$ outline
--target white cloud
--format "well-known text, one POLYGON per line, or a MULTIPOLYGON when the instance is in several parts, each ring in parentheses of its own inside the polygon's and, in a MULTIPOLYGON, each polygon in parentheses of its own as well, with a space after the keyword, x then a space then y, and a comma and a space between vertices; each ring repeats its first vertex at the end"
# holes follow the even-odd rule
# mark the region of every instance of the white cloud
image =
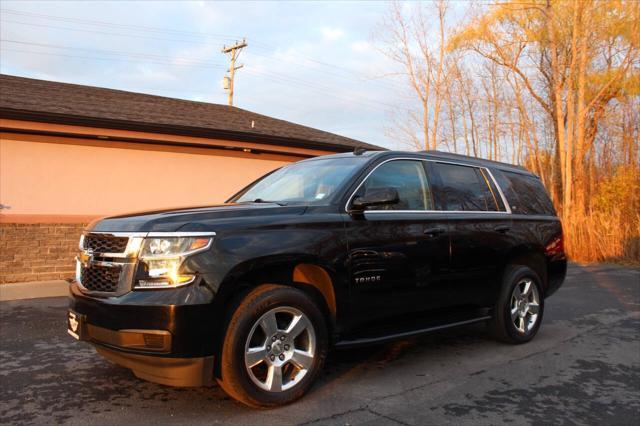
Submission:
POLYGON ((371 46, 369 42, 365 41, 357 41, 352 43, 351 42, 350 48, 354 51, 359 53, 363 53, 368 52, 371 48, 371 46))
POLYGON ((329 41, 332 42, 337 40, 343 37, 344 35, 344 31, 339 28, 328 27, 325 27, 321 28, 321 33, 325 41, 329 41))

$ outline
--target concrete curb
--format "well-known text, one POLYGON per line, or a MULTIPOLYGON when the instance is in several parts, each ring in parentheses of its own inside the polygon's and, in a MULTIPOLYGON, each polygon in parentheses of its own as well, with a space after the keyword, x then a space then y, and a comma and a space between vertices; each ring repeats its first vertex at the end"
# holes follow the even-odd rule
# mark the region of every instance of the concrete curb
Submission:
POLYGON ((39 281, 16 283, 0 284, 0 301, 6 301, 26 299, 53 297, 67 296, 69 293, 69 282, 62 280, 57 280, 53 281, 39 281))

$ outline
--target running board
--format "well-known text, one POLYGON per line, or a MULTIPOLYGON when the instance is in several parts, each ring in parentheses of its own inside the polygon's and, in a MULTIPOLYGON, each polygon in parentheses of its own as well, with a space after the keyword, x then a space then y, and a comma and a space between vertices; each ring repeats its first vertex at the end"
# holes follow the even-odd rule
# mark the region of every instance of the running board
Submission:
POLYGON ((491 319, 491 316, 488 315, 471 319, 419 329, 376 337, 369 337, 350 340, 346 340, 340 341, 335 344, 336 347, 343 348, 354 346, 369 345, 377 344, 404 338, 412 337, 416 336, 465 325, 481 322, 491 319))

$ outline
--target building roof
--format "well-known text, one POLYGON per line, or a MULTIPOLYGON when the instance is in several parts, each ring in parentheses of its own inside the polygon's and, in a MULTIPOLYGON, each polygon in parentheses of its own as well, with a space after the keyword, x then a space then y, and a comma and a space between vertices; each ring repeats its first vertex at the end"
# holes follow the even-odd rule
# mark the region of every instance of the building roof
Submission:
POLYGON ((359 146, 371 150, 382 150, 383 148, 339 135, 225 105, 191 101, 132 92, 80 85, 33 79, 0 74, 0 117, 66 124, 202 137, 256 142, 339 152, 350 151, 359 146))

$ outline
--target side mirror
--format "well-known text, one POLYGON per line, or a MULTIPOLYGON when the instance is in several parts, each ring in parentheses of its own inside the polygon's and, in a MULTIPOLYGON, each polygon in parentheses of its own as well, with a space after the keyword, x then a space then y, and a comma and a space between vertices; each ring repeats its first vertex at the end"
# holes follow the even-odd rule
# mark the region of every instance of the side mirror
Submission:
POLYGON ((358 197, 353 200, 351 206, 351 211, 356 212, 363 212, 367 207, 389 205, 397 204, 399 201, 399 196, 397 191, 395 188, 387 187, 385 188, 375 188, 368 190, 364 196, 358 197))

